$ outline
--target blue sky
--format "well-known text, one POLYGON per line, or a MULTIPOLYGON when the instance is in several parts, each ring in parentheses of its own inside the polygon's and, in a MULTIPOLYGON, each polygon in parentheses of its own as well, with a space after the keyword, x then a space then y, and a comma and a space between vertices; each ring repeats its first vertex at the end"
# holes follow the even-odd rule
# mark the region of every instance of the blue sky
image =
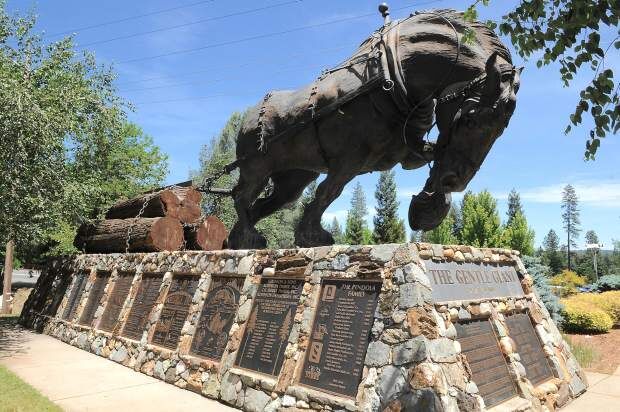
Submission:
MULTIPOLYGON (((356 46, 382 23, 376 8, 379 1, 325 0, 212 1, 180 0, 123 1, 111 0, 99 2, 63 0, 37 2, 8 0, 9 10, 34 8, 39 17, 38 29, 47 33, 47 40, 59 39, 58 33, 74 31, 77 44, 94 52, 99 62, 113 65, 117 71, 119 93, 135 104, 135 111, 128 116, 141 126, 170 157, 169 183, 186 180, 191 169, 197 168, 200 148, 218 133, 230 114, 254 104, 269 90, 299 87, 312 81, 320 72, 349 56, 356 46), (321 26, 252 40, 247 38, 325 23, 321 26), (223 18, 219 17, 258 8, 263 10, 223 18), (121 19, 125 21, 87 29, 82 28, 121 19), (130 17, 152 13, 136 20, 130 17), (125 35, 133 37, 108 41, 125 35)), ((569 114, 576 104, 579 91, 591 78, 590 72, 580 76, 570 88, 563 88, 556 67, 536 69, 535 60, 524 61, 513 53, 516 64, 525 66, 516 111, 507 130, 496 143, 481 169, 468 188, 476 192, 488 188, 498 199, 500 214, 505 215, 507 193, 513 188, 520 192, 527 217, 536 234, 537 245, 552 227, 563 239, 560 215, 561 188, 567 183, 573 184, 580 199, 582 230, 596 230, 607 249, 613 239, 620 239, 620 143, 616 135, 605 139, 595 162, 584 162, 583 155, 586 127, 579 128, 566 137, 563 133, 569 114)), ((405 218, 411 195, 420 190, 426 178, 426 169, 407 171, 396 168, 401 214, 405 218)), ((472 1, 389 1, 395 19, 417 9, 434 8, 465 9, 472 1)), ((344 223, 353 181, 323 217, 329 221, 335 216, 344 223)), ((480 7, 481 18, 497 19, 518 2, 495 0, 490 7, 480 7)), ((374 204, 373 194, 378 173, 357 177, 365 189, 371 211, 374 204)), ((620 72, 618 52, 607 59, 607 65, 620 72)), ((583 233, 578 243, 584 244, 583 233)), ((463 195, 455 194, 457 202, 463 195)), ((603 40, 610 38, 603 32, 603 40)))

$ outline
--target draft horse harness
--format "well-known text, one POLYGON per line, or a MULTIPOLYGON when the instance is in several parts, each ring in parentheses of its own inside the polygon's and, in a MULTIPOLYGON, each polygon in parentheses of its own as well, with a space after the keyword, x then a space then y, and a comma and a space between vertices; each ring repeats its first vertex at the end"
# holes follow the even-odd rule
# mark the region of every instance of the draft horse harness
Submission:
MULTIPOLYGON (((390 94, 393 103, 404 118, 402 130, 403 141, 407 147, 412 147, 408 144, 406 131, 408 122, 424 104, 439 105, 458 99, 467 99, 473 91, 485 84, 486 72, 479 75, 455 91, 441 95, 441 91, 445 88, 459 59, 461 46, 457 30, 449 19, 438 12, 417 12, 404 19, 391 22, 387 18, 384 25, 372 34, 367 43, 368 52, 357 56, 321 73, 311 89, 307 109, 309 120, 300 121, 268 139, 264 124, 264 117, 271 94, 264 96, 258 117, 259 138, 257 152, 237 159, 226 165, 218 172, 205 178, 197 190, 205 193, 225 195, 230 195, 232 191, 228 189, 212 188, 213 184, 221 177, 229 174, 243 162, 251 157, 266 154, 269 145, 281 139, 297 133, 309 126, 314 125, 321 119, 334 112, 347 103, 358 97, 380 89, 390 94), (454 31, 457 45, 456 56, 451 67, 438 87, 422 100, 415 102, 407 90, 398 48, 399 34, 399 25, 419 14, 432 14, 444 20, 454 31), (316 96, 319 83, 330 74, 342 70, 366 63, 367 80, 359 88, 338 98, 330 104, 320 108, 316 108, 316 96)), ((435 149, 434 144, 427 141, 424 150, 431 153, 431 159, 413 150, 412 152, 430 165, 435 149)))

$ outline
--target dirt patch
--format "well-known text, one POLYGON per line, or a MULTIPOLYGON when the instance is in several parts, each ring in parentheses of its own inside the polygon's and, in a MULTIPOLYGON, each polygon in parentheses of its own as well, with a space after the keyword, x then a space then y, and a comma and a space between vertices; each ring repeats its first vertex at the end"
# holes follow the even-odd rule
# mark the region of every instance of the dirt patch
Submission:
POLYGON ((596 335, 574 334, 566 334, 564 335, 581 365, 584 370, 608 374, 612 374, 620 365, 620 351, 617 349, 620 348, 620 328, 616 327, 608 333, 596 335))

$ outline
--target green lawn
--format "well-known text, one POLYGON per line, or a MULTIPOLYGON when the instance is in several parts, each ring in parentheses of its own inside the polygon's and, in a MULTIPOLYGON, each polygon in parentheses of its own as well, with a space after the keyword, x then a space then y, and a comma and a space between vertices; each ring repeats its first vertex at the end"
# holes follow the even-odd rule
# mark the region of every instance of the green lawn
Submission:
POLYGON ((0 412, 27 411, 56 411, 60 412, 63 410, 42 395, 36 390, 24 382, 11 372, 4 367, 0 366, 0 412))

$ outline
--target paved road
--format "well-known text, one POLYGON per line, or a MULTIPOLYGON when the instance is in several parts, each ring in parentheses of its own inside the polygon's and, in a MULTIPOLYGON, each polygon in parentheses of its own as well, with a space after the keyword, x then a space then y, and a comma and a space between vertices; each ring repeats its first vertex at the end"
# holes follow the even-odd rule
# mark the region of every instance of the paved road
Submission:
POLYGON ((239 411, 189 391, 180 389, 100 357, 63 343, 46 335, 37 334, 12 326, 5 320, 0 319, 0 363, 15 373, 25 381, 37 389, 66 411, 129 411, 133 412, 182 411, 192 411, 222 412, 239 411))
POLYGON ((30 277, 29 270, 19 269, 21 270, 14 270, 12 278, 12 288, 23 287, 34 287, 38 279, 39 275, 39 271, 32 271, 33 276, 30 277))

